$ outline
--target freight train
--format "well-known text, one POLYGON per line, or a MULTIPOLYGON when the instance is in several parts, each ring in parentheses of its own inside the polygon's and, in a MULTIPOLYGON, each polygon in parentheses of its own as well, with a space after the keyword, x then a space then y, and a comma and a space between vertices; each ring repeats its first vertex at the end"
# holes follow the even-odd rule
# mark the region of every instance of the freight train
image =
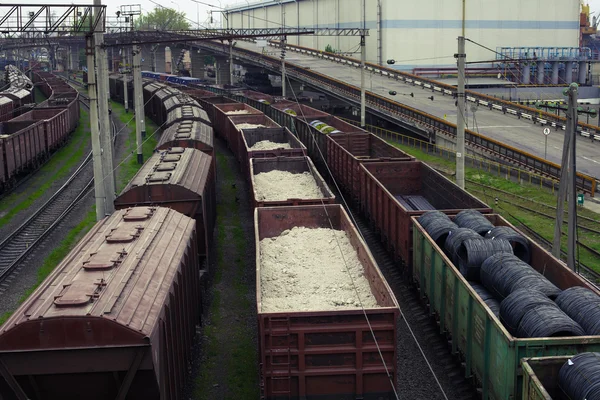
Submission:
MULTIPOLYGON (((215 221, 213 132, 227 143, 248 180, 255 213, 258 331, 263 396, 269 399, 281 397, 354 397, 393 399, 389 378, 401 372, 396 369, 398 304, 351 219, 328 186, 333 184, 369 221, 398 266, 412 281, 465 367, 465 375, 477 382, 484 399, 522 399, 521 359, 600 350, 600 336, 519 337, 502 322, 487 295, 461 272, 462 263, 445 250, 441 237, 449 238, 467 214, 491 230, 503 225, 523 239, 531 257, 529 276, 538 270, 556 289, 555 296, 577 285, 598 297, 598 291, 481 202, 434 170, 372 134, 317 110, 285 101, 268 104, 220 87, 170 87, 147 80, 144 84, 146 113, 169 126, 155 155, 147 162, 115 202, 120 211, 98 223, 0 330, 0 355, 8 382, 0 382, 0 392, 7 398, 17 398, 12 391, 22 391, 21 397, 79 398, 178 399, 185 380, 194 324, 200 321, 207 279, 206 258, 215 221), (366 296, 374 302, 368 307, 326 308, 310 312, 294 306, 278 312, 265 308, 272 295, 262 283, 262 240, 275 240, 301 227, 343 230, 367 280, 366 296), (292 194, 273 200, 262 192, 261 175, 274 171, 303 175, 317 187, 309 197, 292 194), (427 230, 425 218, 432 215, 449 220, 439 235, 427 230), (274 148, 258 148, 258 142, 278 143, 274 148)), ((515 241, 503 251, 518 253, 515 241)), ((473 243, 487 240, 483 229, 473 243)))
POLYGON ((33 71, 34 83, 48 99, 34 106, 32 97, 31 88, 14 88, 9 92, 1 92, 0 97, 0 110, 3 116, 11 116, 6 119, 0 119, 0 150, 0 193, 12 187, 25 175, 45 161, 55 151, 65 143, 70 135, 78 125, 80 113, 79 97, 78 92, 53 74, 41 71, 33 71))

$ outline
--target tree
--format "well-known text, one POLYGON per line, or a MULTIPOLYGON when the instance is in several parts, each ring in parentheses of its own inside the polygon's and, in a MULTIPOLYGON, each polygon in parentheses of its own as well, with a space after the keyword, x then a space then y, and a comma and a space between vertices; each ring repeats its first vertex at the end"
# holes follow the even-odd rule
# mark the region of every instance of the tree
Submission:
POLYGON ((172 9, 160 7, 154 9, 151 13, 143 14, 135 21, 136 29, 145 30, 186 30, 190 29, 190 25, 183 12, 178 12, 172 9))

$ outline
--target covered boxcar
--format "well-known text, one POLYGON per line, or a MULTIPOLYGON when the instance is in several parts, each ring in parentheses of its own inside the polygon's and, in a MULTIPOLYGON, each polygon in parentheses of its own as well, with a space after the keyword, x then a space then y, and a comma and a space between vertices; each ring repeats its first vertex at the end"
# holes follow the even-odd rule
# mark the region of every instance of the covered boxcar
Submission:
POLYGON ((196 220, 196 230, 198 238, 198 252, 203 258, 207 255, 211 240, 216 217, 216 193, 214 176, 215 172, 211 156, 195 149, 173 148, 159 152, 151 156, 114 201, 115 208, 120 209, 136 206, 158 205, 174 209, 196 220))
POLYGON ((200 319, 201 286, 194 220, 171 209, 156 207, 139 207, 119 211, 97 223, 3 326, 0 332, 0 353, 3 381, 0 389, 4 398, 40 398, 40 394, 52 399, 81 399, 104 400, 119 398, 136 399, 181 399, 180 391, 186 380, 188 363, 196 325, 200 319))

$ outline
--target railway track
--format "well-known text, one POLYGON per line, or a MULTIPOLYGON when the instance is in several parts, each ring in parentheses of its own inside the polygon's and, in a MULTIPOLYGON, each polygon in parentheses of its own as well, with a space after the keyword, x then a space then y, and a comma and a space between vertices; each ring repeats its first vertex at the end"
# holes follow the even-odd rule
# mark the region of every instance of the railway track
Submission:
MULTIPOLYGON (((94 186, 92 162, 94 154, 90 151, 77 169, 58 191, 27 220, 0 244, 0 252, 2 256, 0 260, 0 281, 1 283, 14 273, 17 267, 36 247, 43 239, 57 227, 82 199, 92 192, 94 186)), ((86 102, 87 98, 83 97, 79 100, 83 106, 90 108, 86 102)), ((112 119, 113 142, 116 138, 116 129, 112 119)))

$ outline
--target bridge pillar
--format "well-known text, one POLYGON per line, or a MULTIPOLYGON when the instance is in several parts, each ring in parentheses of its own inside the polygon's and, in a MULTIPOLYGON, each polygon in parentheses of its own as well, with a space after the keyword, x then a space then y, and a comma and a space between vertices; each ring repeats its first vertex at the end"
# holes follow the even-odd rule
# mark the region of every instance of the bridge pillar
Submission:
POLYGON ((145 46, 141 46, 142 55, 141 70, 144 71, 155 71, 154 62, 153 64, 154 57, 152 51, 152 49, 150 45, 143 45, 145 46))
POLYGON ((587 62, 583 61, 584 62, 579 62, 579 69, 578 73, 579 77, 578 80, 579 84, 583 85, 586 84, 587 80, 587 62))
POLYGON ((231 78, 229 66, 229 61, 227 57, 215 57, 216 61, 216 84, 231 84, 231 78))
POLYGON ((530 65, 527 65, 527 64, 523 67, 522 74, 522 80, 521 78, 522 84, 528 85, 526 84, 530 84, 531 70, 530 65))
POLYGON ((572 83, 573 81, 573 62, 571 61, 569 61, 565 63, 565 83, 568 84, 572 83))
POLYGON ((153 52, 154 58, 154 70, 155 72, 166 73, 166 63, 165 48, 161 46, 160 46, 153 52))
POLYGON ((559 62, 553 62, 552 65, 552 79, 551 81, 553 85, 557 85, 559 82, 559 62))
POLYGON ((537 84, 542 85, 544 84, 545 76, 545 62, 543 61, 541 61, 537 63, 537 84))
POLYGON ((195 78, 201 79, 205 79, 205 70, 204 55, 201 54, 199 49, 194 49, 190 48, 191 73, 190 75, 195 78))

